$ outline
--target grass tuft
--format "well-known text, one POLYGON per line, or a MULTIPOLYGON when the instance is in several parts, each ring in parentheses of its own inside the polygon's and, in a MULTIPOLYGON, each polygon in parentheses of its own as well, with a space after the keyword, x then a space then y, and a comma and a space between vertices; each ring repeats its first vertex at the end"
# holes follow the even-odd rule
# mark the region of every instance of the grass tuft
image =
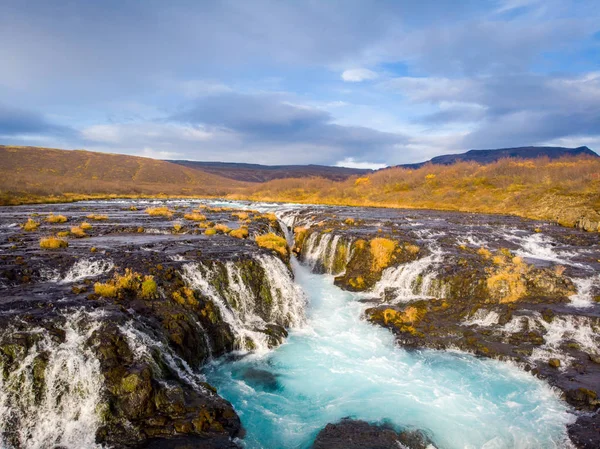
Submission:
POLYGON ((249 234, 248 228, 244 227, 240 227, 239 229, 233 230, 229 232, 230 236, 242 239, 248 238, 249 234))
POLYGON ((35 231, 40 225, 40 223, 35 221, 31 218, 28 218, 27 222, 21 225, 22 229, 27 232, 35 231))
POLYGON ((40 248, 45 249, 55 249, 64 248, 68 247, 68 242, 65 240, 60 238, 52 237, 45 237, 40 240, 40 248))
POLYGON ((109 219, 108 215, 100 214, 90 214, 85 217, 91 220, 100 221, 104 221, 109 219))
POLYGON ((46 222, 51 223, 63 223, 68 221, 67 217, 63 215, 57 215, 51 214, 46 217, 46 222))
POLYGON ((256 238, 256 242, 259 246, 267 249, 271 249, 275 251, 284 257, 287 257, 288 253, 287 243, 285 238, 279 236, 273 233, 269 233, 264 235, 258 236, 256 238))
POLYGON ((175 212, 165 206, 160 206, 162 207, 155 207, 147 208, 145 211, 147 215, 154 216, 166 217, 171 218, 174 213, 175 212))

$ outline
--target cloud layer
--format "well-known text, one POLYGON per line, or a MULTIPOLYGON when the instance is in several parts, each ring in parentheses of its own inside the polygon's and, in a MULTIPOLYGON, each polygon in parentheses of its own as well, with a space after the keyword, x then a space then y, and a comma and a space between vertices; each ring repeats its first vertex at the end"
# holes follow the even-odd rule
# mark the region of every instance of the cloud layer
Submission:
POLYGON ((0 75, 0 138, 2 142, 91 149, 166 158, 271 163, 307 163, 361 165, 392 164, 419 161, 438 154, 469 149, 538 144, 600 143, 600 4, 592 1, 528 0, 480 1, 383 1, 279 2, 274 0, 166 3, 152 0, 142 3, 72 1, 54 4, 42 1, 22 2, 7 0, 0 5, 0 60, 4 62, 0 75))

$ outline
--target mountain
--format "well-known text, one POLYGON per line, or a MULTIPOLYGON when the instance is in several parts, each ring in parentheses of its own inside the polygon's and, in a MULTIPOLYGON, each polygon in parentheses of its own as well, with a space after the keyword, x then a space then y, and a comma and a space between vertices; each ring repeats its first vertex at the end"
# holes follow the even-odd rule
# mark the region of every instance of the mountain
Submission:
POLYGON ((0 145, 0 203, 11 202, 11 198, 26 198, 55 196, 59 199, 65 199, 65 195, 158 195, 162 194, 175 196, 198 195, 218 196, 233 192, 247 184, 222 177, 196 169, 164 161, 141 157, 76 150, 65 150, 31 147, 7 146, 0 145))
POLYGON ((361 175, 372 172, 372 170, 318 165, 267 165, 240 163, 214 162, 210 162, 179 160, 169 160, 168 162, 200 170, 231 179, 248 182, 260 183, 276 179, 293 178, 320 177, 336 181, 342 181, 347 179, 352 176, 361 175))
POLYGON ((418 168, 429 163, 437 165, 450 165, 461 161, 474 162, 482 164, 489 164, 504 158, 534 159, 541 157, 546 157, 553 159, 565 156, 570 156, 587 155, 595 157, 600 156, 586 146, 574 148, 556 147, 542 147, 530 146, 528 147, 522 147, 499 149, 471 150, 464 153, 456 154, 441 155, 421 163, 397 165, 398 167, 411 168, 418 168))

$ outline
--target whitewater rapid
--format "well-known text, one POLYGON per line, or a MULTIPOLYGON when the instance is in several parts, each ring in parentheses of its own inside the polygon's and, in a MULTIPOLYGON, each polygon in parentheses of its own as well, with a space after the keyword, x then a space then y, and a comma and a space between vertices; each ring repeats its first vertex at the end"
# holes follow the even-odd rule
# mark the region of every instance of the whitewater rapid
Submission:
POLYGON ((247 431, 243 444, 249 449, 292 448, 309 448, 319 430, 328 423, 349 417, 375 422, 387 421, 399 428, 422 429, 430 435, 438 448, 455 449, 536 449, 568 447, 566 427, 573 419, 566 406, 552 389, 544 383, 508 364, 451 351, 406 351, 396 346, 392 334, 361 319, 364 306, 359 296, 334 287, 332 276, 313 274, 293 258, 292 263, 297 281, 309 298, 306 325, 292 331, 287 341, 274 351, 214 361, 205 371, 208 381, 218 388, 219 394, 233 403, 247 431))

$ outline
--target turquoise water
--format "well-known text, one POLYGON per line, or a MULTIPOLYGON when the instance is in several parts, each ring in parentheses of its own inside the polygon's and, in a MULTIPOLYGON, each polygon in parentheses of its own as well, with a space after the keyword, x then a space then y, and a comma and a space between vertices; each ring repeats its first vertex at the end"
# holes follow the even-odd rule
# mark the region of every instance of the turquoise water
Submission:
POLYGON ((357 297, 334 286, 332 277, 313 274, 293 259, 296 279, 308 296, 307 325, 291 332, 287 342, 275 350, 265 354, 252 354, 236 360, 225 359, 214 362, 206 371, 208 381, 218 388, 220 394, 233 403, 247 432, 244 442, 249 449, 308 448, 321 428, 344 417, 351 417, 374 422, 388 421, 399 428, 409 427, 426 430, 438 449, 565 448, 565 427, 572 419, 566 407, 547 385, 510 365, 454 352, 430 351, 406 351, 396 346, 392 334, 385 329, 370 325, 360 318, 364 307, 357 297))

